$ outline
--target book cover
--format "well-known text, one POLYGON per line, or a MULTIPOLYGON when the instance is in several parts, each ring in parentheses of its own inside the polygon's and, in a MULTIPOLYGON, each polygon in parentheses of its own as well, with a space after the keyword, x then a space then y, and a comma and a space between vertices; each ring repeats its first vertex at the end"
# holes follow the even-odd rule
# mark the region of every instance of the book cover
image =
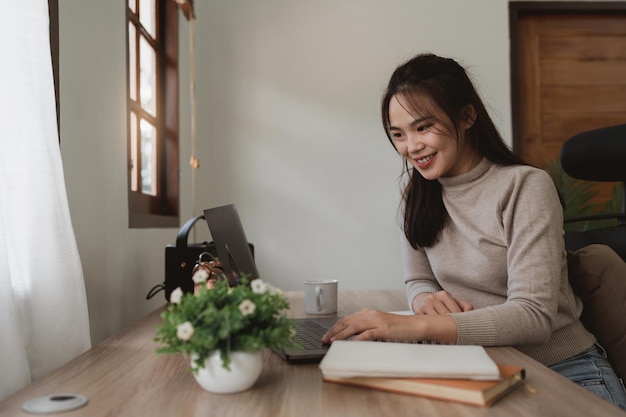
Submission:
POLYGON ((457 345, 440 345, 405 343, 366 341, 334 341, 319 366, 324 376, 333 377, 401 377, 474 379, 479 380, 493 380, 499 378, 499 371, 497 365, 489 356, 483 346, 457 345))
POLYGON ((345 378, 324 376, 324 381, 384 391, 401 394, 418 396, 461 403, 481 407, 489 407, 519 386, 525 380, 525 371, 523 367, 507 365, 498 365, 501 375, 500 379, 491 381, 481 380, 434 378, 392 378, 370 377, 351 377, 345 378))

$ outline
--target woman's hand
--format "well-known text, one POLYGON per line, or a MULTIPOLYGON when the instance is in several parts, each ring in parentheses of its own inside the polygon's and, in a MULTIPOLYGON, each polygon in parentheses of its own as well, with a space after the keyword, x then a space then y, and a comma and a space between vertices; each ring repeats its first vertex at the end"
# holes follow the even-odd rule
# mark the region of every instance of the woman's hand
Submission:
POLYGON ((467 302, 456 298, 446 291, 438 291, 440 292, 428 293, 422 293, 414 298, 412 304, 415 314, 443 314, 463 312, 469 311, 473 309, 473 306, 467 302))
POLYGON ((456 323, 450 315, 401 315, 367 309, 345 317, 340 320, 323 336, 322 341, 326 343, 349 338, 353 340, 378 340, 402 342, 426 341, 440 343, 456 343, 457 337, 456 323))
POLYGON ((370 309, 366 309, 356 313, 345 317, 340 320, 323 336, 322 341, 327 343, 352 337, 353 340, 370 340, 374 339, 381 340, 408 341, 417 340, 419 331, 419 323, 417 323, 414 316, 399 315, 370 309))

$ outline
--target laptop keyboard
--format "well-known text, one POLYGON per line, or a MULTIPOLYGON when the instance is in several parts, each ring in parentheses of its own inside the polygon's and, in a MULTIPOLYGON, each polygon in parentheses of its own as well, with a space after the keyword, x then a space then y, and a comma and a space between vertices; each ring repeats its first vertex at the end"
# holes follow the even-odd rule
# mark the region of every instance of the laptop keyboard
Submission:
POLYGON ((297 324, 297 326, 294 338, 295 342, 302 346, 302 349, 309 350, 319 349, 324 346, 321 340, 327 329, 314 321, 302 321, 297 324))

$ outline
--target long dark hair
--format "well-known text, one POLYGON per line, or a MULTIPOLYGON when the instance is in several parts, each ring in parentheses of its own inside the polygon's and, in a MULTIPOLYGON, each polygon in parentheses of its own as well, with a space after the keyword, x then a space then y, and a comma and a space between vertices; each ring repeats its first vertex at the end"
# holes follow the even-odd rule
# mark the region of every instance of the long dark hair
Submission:
MULTIPOLYGON (((392 75, 382 99, 382 122, 389 141, 396 148, 390 132, 389 110, 390 100, 399 93, 414 107, 418 101, 429 103, 434 106, 451 121, 459 136, 458 123, 464 117, 462 113, 470 104, 475 110, 475 120, 472 126, 467 130, 466 135, 470 147, 492 162, 503 165, 525 164, 522 160, 512 153, 499 133, 464 68, 452 59, 439 57, 432 54, 420 54, 398 67, 392 75)), ((427 180, 414 168, 410 169, 405 160, 404 169, 408 172, 409 180, 403 192, 404 214, 404 234, 413 248, 426 247, 434 244, 448 219, 448 214, 443 203, 441 186, 438 180, 427 180)))

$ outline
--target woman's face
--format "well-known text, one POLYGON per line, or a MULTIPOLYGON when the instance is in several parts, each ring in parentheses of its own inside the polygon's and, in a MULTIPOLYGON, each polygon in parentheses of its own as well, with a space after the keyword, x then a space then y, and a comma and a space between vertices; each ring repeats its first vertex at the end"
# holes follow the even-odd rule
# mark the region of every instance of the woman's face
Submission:
MULTIPOLYGON (((459 122, 459 137, 457 141, 455 128, 451 123, 446 124, 441 122, 445 117, 439 116, 435 118, 432 112, 425 111, 421 112, 412 111, 411 108, 401 95, 396 95, 390 101, 389 110, 390 133, 397 151, 427 180, 435 180, 441 177, 456 176, 467 172, 473 168, 481 159, 477 152, 470 148, 465 138, 466 131, 473 123, 473 118, 459 122)), ((437 113, 444 115, 443 111, 437 113)))

